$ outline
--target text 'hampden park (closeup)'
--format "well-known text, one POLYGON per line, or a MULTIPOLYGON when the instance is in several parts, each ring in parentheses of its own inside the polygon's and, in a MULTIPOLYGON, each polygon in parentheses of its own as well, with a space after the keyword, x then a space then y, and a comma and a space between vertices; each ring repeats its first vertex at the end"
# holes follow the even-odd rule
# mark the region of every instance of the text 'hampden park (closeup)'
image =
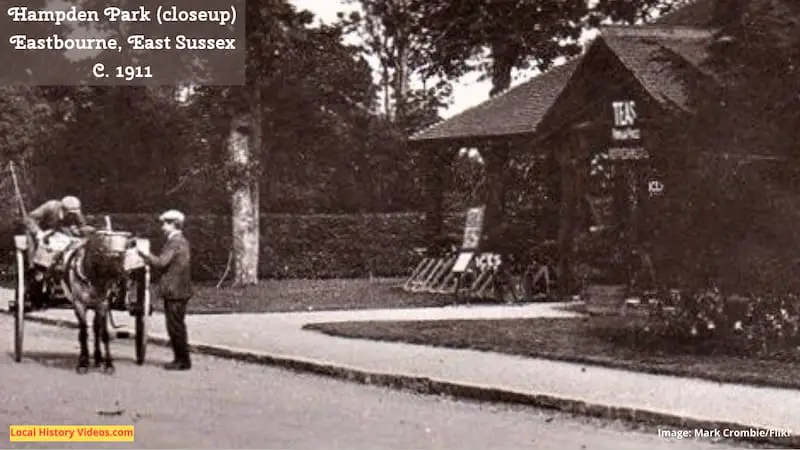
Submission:
MULTIPOLYGON (((57 25, 72 22, 101 22, 101 12, 95 11, 78 10, 76 6, 72 6, 66 11, 38 10, 19 6, 9 7, 7 12, 14 22, 51 22, 57 25)), ((235 23, 236 19, 236 9, 232 6, 227 10, 200 11, 179 9, 175 6, 168 7, 158 6, 155 16, 159 24, 167 22, 215 22, 222 26, 235 23)), ((150 22, 154 11, 140 5, 136 10, 128 10, 117 7, 107 7, 102 10, 102 17, 111 22, 150 22)))
POLYGON ((245 25, 242 0, 233 0, 227 4, 160 4, 152 2, 129 9, 106 5, 95 7, 72 5, 61 10, 14 5, 7 8, 0 20, 7 23, 2 27, 13 59, 19 59, 21 64, 32 56, 22 54, 33 51, 42 58, 51 58, 53 65, 63 64, 65 69, 19 80, 27 84, 161 84, 175 84, 201 62, 220 70, 210 71, 216 80, 224 84, 241 84, 243 80, 244 52, 243 44, 245 25), (127 24, 124 33, 118 28, 121 23, 127 24), (163 51, 176 52, 168 56, 158 54, 163 51), (81 61, 93 61, 94 64, 77 64, 81 61))

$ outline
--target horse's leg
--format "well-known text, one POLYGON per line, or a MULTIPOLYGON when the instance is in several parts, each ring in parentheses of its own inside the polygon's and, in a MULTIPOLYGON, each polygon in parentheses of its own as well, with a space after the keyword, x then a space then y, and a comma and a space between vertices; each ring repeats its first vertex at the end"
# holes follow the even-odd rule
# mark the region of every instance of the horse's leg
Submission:
POLYGON ((104 323, 103 322, 101 314, 97 311, 95 311, 93 323, 94 341, 94 357, 95 367, 99 367, 103 361, 103 355, 100 348, 100 341, 102 337, 102 332, 104 323))
POLYGON ((80 351, 77 369, 76 369, 79 374, 84 374, 88 371, 89 365, 88 336, 88 326, 86 318, 86 307, 82 304, 76 302, 74 306, 75 315, 79 323, 79 337, 80 351))
POLYGON ((102 323, 102 338, 105 349, 105 373, 114 374, 114 368, 112 355, 110 351, 110 337, 108 327, 108 316, 109 312, 108 308, 108 304, 98 307, 99 311, 102 311, 102 314, 98 313, 99 316, 102 323))

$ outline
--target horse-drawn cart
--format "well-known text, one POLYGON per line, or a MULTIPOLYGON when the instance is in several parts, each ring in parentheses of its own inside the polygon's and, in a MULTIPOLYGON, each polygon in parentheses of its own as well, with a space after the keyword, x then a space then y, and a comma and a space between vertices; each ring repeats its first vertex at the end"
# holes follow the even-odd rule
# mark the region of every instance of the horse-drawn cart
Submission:
MULTIPOLYGON (((61 251, 67 249, 66 258, 70 257, 73 246, 80 246, 85 240, 77 240, 60 235, 60 239, 50 239, 50 248, 38 249, 34 253, 31 239, 25 235, 15 236, 17 282, 14 299, 9 307, 15 318, 15 332, 14 349, 15 361, 21 362, 23 351, 24 324, 27 313, 42 309, 72 307, 70 292, 65 292, 63 283, 43 274, 49 273, 48 269, 47 253, 54 250, 61 251)), ((107 327, 115 323, 112 317, 113 311, 126 311, 134 318, 136 362, 140 365, 145 361, 147 342, 147 318, 152 314, 150 284, 150 269, 139 256, 135 248, 127 248, 132 234, 126 232, 112 231, 96 231, 106 251, 124 260, 124 274, 106 294, 109 307, 107 327)), ((149 250, 149 241, 145 239, 136 239, 136 247, 149 250)))

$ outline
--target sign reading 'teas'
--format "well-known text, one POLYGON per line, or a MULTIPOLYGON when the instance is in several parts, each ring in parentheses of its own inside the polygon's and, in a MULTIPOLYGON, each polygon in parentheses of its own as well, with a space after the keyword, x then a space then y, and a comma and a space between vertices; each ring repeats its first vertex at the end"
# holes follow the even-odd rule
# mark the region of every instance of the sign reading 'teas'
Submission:
POLYGON ((641 134, 641 130, 636 127, 636 122, 638 118, 635 101, 629 100, 612 102, 613 120, 613 126, 611 131, 612 139, 615 144, 609 150, 609 159, 616 160, 628 160, 647 159, 649 156, 646 150, 640 146, 641 134))

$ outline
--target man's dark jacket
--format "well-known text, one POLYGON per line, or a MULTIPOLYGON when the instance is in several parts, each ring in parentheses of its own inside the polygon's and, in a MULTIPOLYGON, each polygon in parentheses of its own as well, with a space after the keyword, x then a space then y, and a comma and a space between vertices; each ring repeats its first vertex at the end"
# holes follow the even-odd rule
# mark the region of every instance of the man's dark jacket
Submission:
POLYGON ((191 280, 191 269, 190 264, 191 252, 189 243, 181 231, 168 238, 160 255, 149 258, 150 264, 158 270, 160 275, 158 286, 161 297, 168 299, 190 299, 193 294, 191 280))
POLYGON ((87 225, 87 222, 82 213, 70 214, 65 214, 61 201, 57 200, 49 200, 30 212, 24 219, 23 222, 27 231, 33 234, 43 230, 74 231, 68 229, 72 227, 79 228, 87 225))

